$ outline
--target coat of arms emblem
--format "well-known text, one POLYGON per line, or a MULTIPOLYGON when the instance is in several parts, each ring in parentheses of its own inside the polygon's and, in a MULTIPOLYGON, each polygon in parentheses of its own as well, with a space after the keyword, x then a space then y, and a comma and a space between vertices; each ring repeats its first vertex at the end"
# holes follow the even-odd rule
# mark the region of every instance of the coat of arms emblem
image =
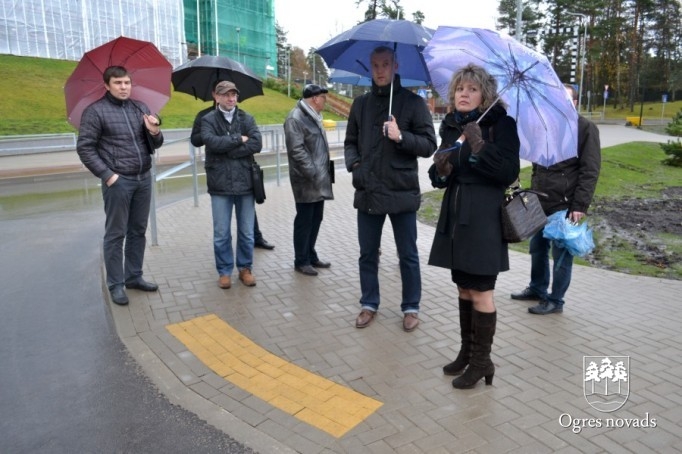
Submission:
POLYGON ((594 409, 603 412, 614 412, 623 406, 629 397, 629 384, 630 356, 583 356, 583 382, 584 394, 587 401, 594 409))

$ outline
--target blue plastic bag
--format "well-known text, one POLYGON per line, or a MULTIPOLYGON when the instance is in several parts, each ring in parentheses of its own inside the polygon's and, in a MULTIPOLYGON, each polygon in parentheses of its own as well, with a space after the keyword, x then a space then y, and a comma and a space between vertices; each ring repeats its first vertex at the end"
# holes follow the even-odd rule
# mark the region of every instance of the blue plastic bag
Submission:
POLYGON ((566 216, 568 210, 563 210, 553 214, 548 217, 548 221, 543 230, 543 237, 554 241, 562 247, 566 248, 571 255, 576 256, 583 257, 591 252, 595 247, 592 230, 588 228, 587 222, 577 224, 573 224, 566 216))

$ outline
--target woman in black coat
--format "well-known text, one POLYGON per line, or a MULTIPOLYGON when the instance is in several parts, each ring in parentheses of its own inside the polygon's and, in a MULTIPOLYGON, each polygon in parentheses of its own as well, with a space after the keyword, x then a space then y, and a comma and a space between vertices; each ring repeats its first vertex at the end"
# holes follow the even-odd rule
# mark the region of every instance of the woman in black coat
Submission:
POLYGON ((509 269, 508 248, 502 237, 500 211, 507 187, 517 179, 519 172, 519 140, 514 119, 508 116, 503 102, 497 99, 497 81, 482 68, 471 64, 454 73, 449 88, 449 99, 452 109, 442 122, 439 132, 442 140, 430 172, 434 186, 446 189, 428 264, 450 269, 453 282, 458 286, 461 335, 461 349, 456 359, 442 369, 446 375, 462 375, 452 381, 455 388, 471 388, 484 376, 487 384, 492 384, 494 368, 490 355, 496 323, 496 312, 493 295, 498 273, 509 269), (459 148, 456 144, 458 139, 465 140, 459 148), (492 105, 491 110, 482 115, 492 105))

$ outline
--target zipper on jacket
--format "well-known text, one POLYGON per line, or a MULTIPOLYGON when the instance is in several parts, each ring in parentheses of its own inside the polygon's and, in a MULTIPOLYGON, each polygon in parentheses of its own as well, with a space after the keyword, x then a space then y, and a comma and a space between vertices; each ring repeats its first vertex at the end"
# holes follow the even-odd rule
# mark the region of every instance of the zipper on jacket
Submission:
POLYGON ((133 143, 138 155, 138 159, 139 165, 138 175, 142 174, 143 159, 142 158, 141 151, 135 138, 135 134, 131 123, 127 114, 127 110, 124 104, 122 104, 121 107, 130 133, 133 143))

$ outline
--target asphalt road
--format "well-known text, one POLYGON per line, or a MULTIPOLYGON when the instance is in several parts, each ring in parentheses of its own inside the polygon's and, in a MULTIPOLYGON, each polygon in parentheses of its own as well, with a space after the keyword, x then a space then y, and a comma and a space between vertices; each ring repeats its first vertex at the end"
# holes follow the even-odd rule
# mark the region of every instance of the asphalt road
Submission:
MULTIPOLYGON (((6 207, 0 207, 0 346, 0 452, 5 453, 218 453, 247 453, 252 451, 184 409, 171 404, 145 376, 127 352, 116 332, 102 294, 100 249, 104 217, 100 203, 93 202, 84 207, 65 210, 58 200, 50 204, 60 208, 55 211, 45 208, 33 214, 7 216, 6 207)), ((11 188, 4 184, 2 194, 9 193, 11 188)))

